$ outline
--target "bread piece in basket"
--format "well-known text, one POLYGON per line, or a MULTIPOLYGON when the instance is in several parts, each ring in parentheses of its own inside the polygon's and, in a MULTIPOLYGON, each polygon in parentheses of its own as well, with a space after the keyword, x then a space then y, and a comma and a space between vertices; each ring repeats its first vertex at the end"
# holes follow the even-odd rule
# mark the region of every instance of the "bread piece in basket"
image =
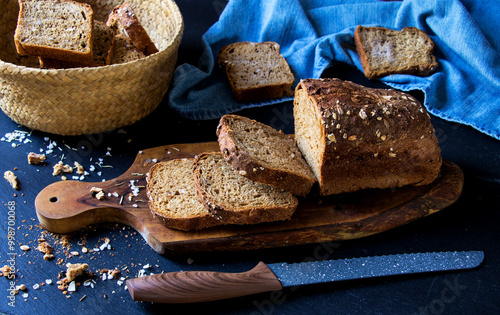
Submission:
POLYGON ((93 48, 93 11, 90 5, 68 0, 43 0, 39 1, 19 1, 20 8, 17 26, 14 38, 18 54, 24 55, 37 56, 80 63, 81 64, 91 65, 93 61, 92 46, 93 48))

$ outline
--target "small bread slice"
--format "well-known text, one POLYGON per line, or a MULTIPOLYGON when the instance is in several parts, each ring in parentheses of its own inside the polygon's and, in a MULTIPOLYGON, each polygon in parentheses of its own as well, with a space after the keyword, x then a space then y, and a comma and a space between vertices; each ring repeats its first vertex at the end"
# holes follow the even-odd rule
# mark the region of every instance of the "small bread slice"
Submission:
MULTIPOLYGON (((93 62, 91 66, 102 66, 110 64, 113 47, 115 39, 114 31, 103 22, 99 21, 94 21, 93 51, 93 62)), ((72 61, 59 60, 50 58, 39 57, 41 68, 58 69, 72 68, 90 66, 72 61)))
POLYGON ((145 29, 144 29, 139 20, 128 3, 124 3, 114 7, 108 17, 106 24, 114 29, 117 34, 122 33, 127 35, 135 46, 146 56, 148 56, 159 51, 145 29))
POLYGON ((421 76, 427 76, 433 73, 439 65, 433 55, 434 43, 426 33, 414 27, 406 27, 399 31, 389 29, 380 27, 366 27, 359 25, 356 29, 354 35, 354 40, 357 51, 359 55, 365 76, 370 79, 374 79, 386 76, 392 74, 409 74, 421 76))
POLYGON ((239 115, 225 115, 220 120, 217 130, 217 134, 221 153, 229 164, 241 175, 257 182, 268 184, 281 189, 289 191, 296 195, 303 196, 307 195, 316 181, 316 177, 297 147, 293 139, 267 125, 239 115))
POLYGON ((17 25, 14 38, 17 52, 22 55, 36 56, 61 60, 65 60, 83 64, 91 65, 93 61, 92 45, 93 41, 93 12, 91 6, 87 4, 66 0, 44 0, 42 1, 19 1, 20 8, 17 25))
POLYGON ((113 29, 108 26, 103 22, 98 21, 94 21, 94 31, 93 52, 94 66, 102 66, 110 64, 111 56, 115 39, 115 34, 113 29))
POLYGON ((248 42, 238 42, 222 47, 218 55, 218 64, 224 70, 235 100, 242 102, 258 101, 283 97, 285 95, 293 95, 292 86, 294 82, 294 77, 286 60, 280 53, 280 45, 274 42, 264 42, 260 43, 248 42))
POLYGON ((156 163, 150 170, 147 179, 147 193, 149 201, 149 206, 154 217, 167 228, 187 231, 220 225, 221 223, 212 216, 199 201, 195 189, 193 171, 193 163, 194 159, 175 159, 156 163))
POLYGON ((132 42, 128 36, 124 34, 119 34, 115 36, 115 41, 112 54, 111 60, 111 64, 117 64, 124 63, 140 59, 146 57, 138 48, 134 46, 132 42))
POLYGON ((292 194, 269 185, 252 181, 240 175, 225 161, 220 152, 212 152, 199 154, 195 160, 193 167, 197 192, 200 200, 215 217, 225 224, 235 224, 240 225, 287 220, 291 218, 298 205, 298 199, 292 194))

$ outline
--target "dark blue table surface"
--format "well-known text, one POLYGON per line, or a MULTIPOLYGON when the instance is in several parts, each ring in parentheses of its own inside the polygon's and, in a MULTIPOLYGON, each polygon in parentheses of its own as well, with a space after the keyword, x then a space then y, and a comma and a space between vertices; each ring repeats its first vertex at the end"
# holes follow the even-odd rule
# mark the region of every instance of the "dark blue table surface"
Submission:
MULTIPOLYGON (((13 190, 4 179, 0 180, 0 266, 13 265, 17 277, 11 283, 26 286, 27 290, 10 298, 11 280, 0 277, 0 313, 15 314, 55 314, 64 313, 87 314, 137 314, 144 313, 187 314, 198 312, 205 314, 496 314, 500 309, 500 255, 498 250, 500 213, 500 142, 468 127, 432 117, 444 158, 456 163, 465 174, 464 192, 456 203, 440 212, 405 226, 370 237, 350 241, 231 253, 214 252, 161 257, 148 246, 140 234, 129 227, 117 224, 100 224, 66 236, 50 234, 39 226, 34 207, 34 200, 40 189, 60 179, 52 176, 52 166, 64 156, 68 162, 78 161, 86 168, 93 164, 97 169, 83 180, 91 182, 114 178, 126 171, 139 150, 167 144, 216 141, 215 129, 217 121, 185 121, 170 111, 166 99, 154 113, 136 124, 101 134, 64 137, 30 130, 14 122, 0 112, 0 137, 17 130, 27 132, 25 142, 0 141, 0 171, 13 170, 20 180, 20 191, 13 190), (64 295, 57 287, 58 276, 67 263, 88 263, 92 271, 119 268, 126 279, 136 277, 144 269, 146 274, 184 270, 204 270, 234 272, 246 271, 260 262, 298 262, 310 259, 331 259, 400 253, 456 250, 481 250, 485 252, 485 261, 480 267, 472 270, 371 279, 297 287, 276 293, 266 293, 223 301, 186 305, 171 305, 134 302, 119 280, 104 280, 97 275, 92 278, 92 286, 80 285, 74 293, 64 295), (54 146, 45 166, 28 165, 26 157, 28 152, 50 151, 51 142, 54 146), (55 249, 55 259, 47 262, 36 248, 39 238, 45 238, 55 249), (85 254, 81 253, 82 246, 92 249, 101 247, 107 237, 112 248, 85 254), (28 245, 32 250, 22 251, 19 245, 28 245), (70 251, 80 251, 80 256, 71 256, 70 251), (9 230, 15 245, 9 244, 9 230), (103 168, 95 164, 101 157, 103 168)), ((201 53, 201 35, 216 21, 226 2, 222 0, 205 1, 179 0, 178 4, 185 18, 185 31, 179 54, 179 62, 196 63, 201 53)), ((264 122, 287 133, 293 133, 292 103, 245 111, 238 113, 264 122)), ((361 73, 338 64, 324 74, 367 84, 361 73)))

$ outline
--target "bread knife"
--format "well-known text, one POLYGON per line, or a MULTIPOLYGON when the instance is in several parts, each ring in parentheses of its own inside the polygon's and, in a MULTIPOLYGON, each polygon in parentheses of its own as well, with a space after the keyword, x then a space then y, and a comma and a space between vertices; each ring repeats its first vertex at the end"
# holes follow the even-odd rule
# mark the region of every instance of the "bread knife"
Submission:
POLYGON ((285 287, 289 287, 329 282, 378 277, 474 268, 480 265, 484 259, 484 253, 480 251, 464 251, 460 252, 437 252, 402 254, 343 259, 305 262, 288 264, 284 263, 267 264, 260 262, 251 270, 240 273, 232 273, 201 271, 184 271, 156 274, 127 280, 127 288, 133 299, 137 301, 165 303, 189 303, 204 302, 238 297, 271 291, 280 290, 285 287))

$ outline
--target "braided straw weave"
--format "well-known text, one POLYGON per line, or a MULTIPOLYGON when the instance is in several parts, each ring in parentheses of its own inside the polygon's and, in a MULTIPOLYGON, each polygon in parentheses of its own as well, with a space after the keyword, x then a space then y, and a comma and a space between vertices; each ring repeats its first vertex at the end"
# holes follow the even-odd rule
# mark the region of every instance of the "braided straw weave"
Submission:
MULTIPOLYGON (((126 63, 106 66, 54 70, 40 69, 37 57, 20 56, 15 50, 14 37, 19 8, 18 0, 0 0, 0 79, 0 108, 14 121, 33 129, 61 135, 77 135, 101 132, 114 129, 134 123, 151 113, 160 103, 165 95, 171 82, 184 27, 182 16, 176 4, 171 0, 127 0, 151 38, 160 51, 145 58, 126 63)), ((114 6, 124 2, 124 0, 78 0, 92 5, 95 20, 106 21, 109 13, 114 6)))

